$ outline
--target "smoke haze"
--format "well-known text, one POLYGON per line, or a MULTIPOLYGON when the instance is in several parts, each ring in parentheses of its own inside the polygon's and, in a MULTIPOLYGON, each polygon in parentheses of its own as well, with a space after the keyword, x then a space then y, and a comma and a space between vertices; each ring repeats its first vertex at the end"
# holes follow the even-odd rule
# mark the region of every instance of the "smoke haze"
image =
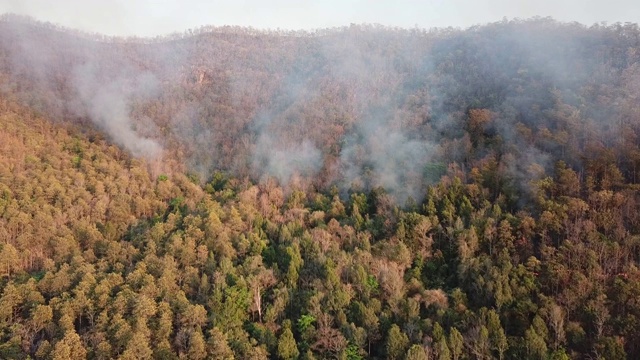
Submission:
MULTIPOLYGON (((101 81, 95 65, 86 64, 74 68, 71 80, 79 100, 89 119, 110 136, 114 142, 130 151, 133 155, 152 159, 160 156, 162 149, 157 141, 139 134, 135 129, 135 125, 131 118, 132 99, 142 100, 156 97, 159 90, 159 83, 155 76, 148 72, 124 71, 117 77, 111 78, 105 83, 101 81)), ((143 120, 140 125, 149 127, 152 123, 143 120)))
POLYGON ((153 159, 164 156, 183 162, 187 170, 199 174, 205 182, 215 170, 256 179, 275 178, 282 185, 312 184, 322 189, 335 185, 345 193, 382 187, 400 203, 410 198, 420 201, 427 187, 445 174, 448 166, 489 168, 494 161, 512 187, 529 193, 530 183, 547 175, 559 153, 572 168, 580 169, 584 160, 578 152, 565 153, 567 148, 584 148, 590 144, 563 144, 563 134, 582 130, 601 131, 603 143, 618 141, 610 122, 634 112, 616 110, 616 104, 626 104, 638 83, 632 75, 640 54, 612 52, 610 40, 634 42, 638 32, 634 25, 589 28, 576 24, 563 24, 547 19, 495 23, 465 31, 447 30, 391 29, 376 25, 353 26, 312 32, 264 32, 238 27, 208 28, 164 38, 129 41, 83 34, 33 22, 24 18, 5 17, 1 23, 2 69, 10 79, 2 87, 17 94, 25 102, 62 122, 86 118, 134 155, 153 159), (615 82, 624 73, 629 92, 617 94, 597 84, 615 82))

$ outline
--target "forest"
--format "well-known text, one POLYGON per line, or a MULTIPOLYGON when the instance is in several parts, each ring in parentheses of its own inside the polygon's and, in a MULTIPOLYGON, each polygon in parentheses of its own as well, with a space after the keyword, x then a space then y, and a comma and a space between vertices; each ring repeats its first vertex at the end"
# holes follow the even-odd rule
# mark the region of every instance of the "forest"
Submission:
POLYGON ((487 359, 639 359, 640 351, 640 29, 636 23, 587 26, 544 18, 505 21, 463 29, 404 29, 365 24, 311 31, 269 31, 238 27, 205 27, 155 38, 119 38, 81 32, 15 15, 0 15, 0 359, 436 359, 440 360, 487 359))

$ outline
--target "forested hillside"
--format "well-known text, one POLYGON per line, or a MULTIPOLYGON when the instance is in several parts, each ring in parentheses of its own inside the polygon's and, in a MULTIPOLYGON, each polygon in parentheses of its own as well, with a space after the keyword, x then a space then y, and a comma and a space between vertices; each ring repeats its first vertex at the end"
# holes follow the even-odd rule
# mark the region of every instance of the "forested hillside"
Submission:
POLYGON ((634 24, 587 27, 544 19, 503 22, 468 29, 408 30, 365 25, 311 32, 264 32, 243 28, 207 28, 155 39, 120 39, 80 33, 14 16, 0 18, 0 359, 322 359, 640 359, 640 69, 640 29, 634 24))

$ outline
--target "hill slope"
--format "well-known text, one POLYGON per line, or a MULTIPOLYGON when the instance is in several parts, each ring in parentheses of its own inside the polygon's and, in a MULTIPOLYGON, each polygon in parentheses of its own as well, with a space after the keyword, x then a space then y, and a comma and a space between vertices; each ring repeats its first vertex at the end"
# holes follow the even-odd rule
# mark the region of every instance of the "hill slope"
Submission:
POLYGON ((174 159, 205 181, 218 169, 257 180, 269 175, 283 184, 313 185, 327 189, 335 184, 343 192, 384 186, 402 205, 410 197, 420 201, 427 185, 439 179, 442 167, 454 162, 466 170, 483 167, 491 158, 510 170, 512 185, 526 191, 521 183, 539 176, 530 166, 550 172, 560 159, 582 174, 603 156, 612 156, 625 181, 637 182, 640 156, 636 150, 639 112, 634 100, 640 81, 638 66, 640 32, 634 24, 587 27, 544 19, 498 23, 466 30, 413 31, 367 26, 358 26, 307 33, 265 33, 233 28, 211 28, 154 40, 105 39, 76 33, 7 16, 0 23, 1 70, 6 76, 4 89, 32 107, 56 119, 95 126, 138 157, 174 159))

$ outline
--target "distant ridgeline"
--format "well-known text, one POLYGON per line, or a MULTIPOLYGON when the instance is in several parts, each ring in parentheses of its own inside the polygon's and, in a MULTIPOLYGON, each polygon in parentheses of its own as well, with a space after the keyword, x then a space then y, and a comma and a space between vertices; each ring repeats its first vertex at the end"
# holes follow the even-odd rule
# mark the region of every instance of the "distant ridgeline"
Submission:
POLYGON ((640 64, 640 30, 636 24, 585 27, 546 19, 501 22, 467 29, 411 30, 364 25, 307 32, 275 32, 233 27, 208 28, 152 39, 122 39, 82 33, 12 15, 0 16, 0 359, 205 359, 254 358, 525 359, 640 358, 640 64))

